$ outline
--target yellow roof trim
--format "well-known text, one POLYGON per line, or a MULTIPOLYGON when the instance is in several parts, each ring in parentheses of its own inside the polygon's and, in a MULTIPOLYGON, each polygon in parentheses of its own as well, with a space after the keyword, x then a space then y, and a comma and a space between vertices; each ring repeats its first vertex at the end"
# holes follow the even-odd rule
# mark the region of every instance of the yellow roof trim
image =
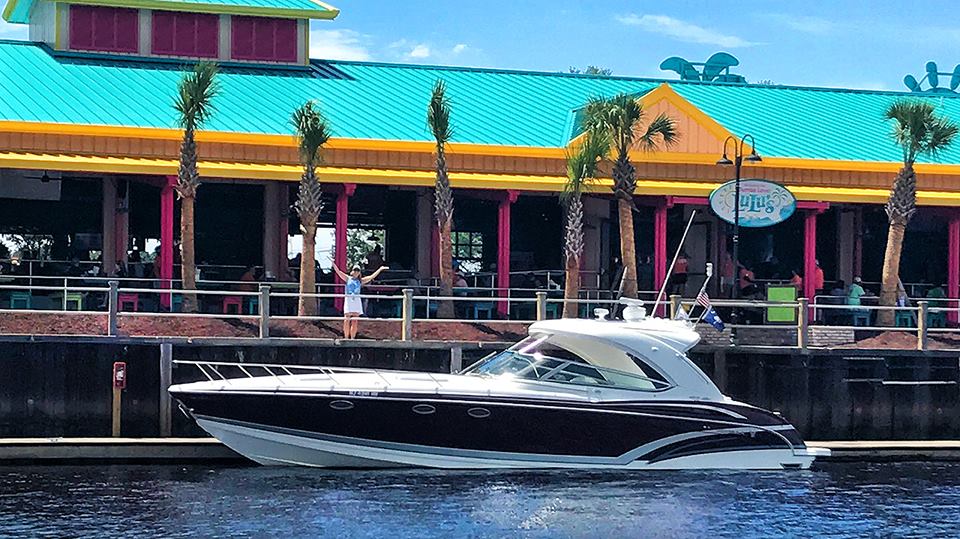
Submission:
MULTIPOLYGON (((28 134, 91 136, 169 140, 181 140, 182 130, 167 128, 137 127, 0 120, 0 132, 28 134)), ((748 165, 748 168, 791 168, 817 170, 896 173, 903 165, 897 162, 854 161, 764 156, 762 162, 748 165)), ((449 143, 448 153, 509 157, 560 159, 565 157, 566 148, 512 146, 466 143, 449 143)), ((434 153, 434 143, 426 141, 332 138, 325 147, 329 149, 434 153)), ((298 140, 292 135, 283 135, 202 130, 196 133, 197 142, 256 145, 295 148, 298 140)), ((715 165, 718 156, 710 154, 672 152, 668 151, 645 152, 631 152, 631 159, 636 163, 688 164, 693 165, 715 165)), ((960 175, 960 164, 916 163, 915 170, 921 174, 960 175)), ((665 87, 660 96, 684 100, 665 84, 650 92, 656 92, 665 87)), ((718 124, 713 129, 724 129, 718 124)))
MULTIPOLYGON (((32 134, 99 136, 126 138, 138 138, 179 141, 182 137, 182 130, 167 128, 137 127, 0 120, 0 132, 32 134)), ((495 156, 542 158, 564 158, 564 148, 512 146, 466 143, 451 143, 446 146, 449 153, 456 153, 495 156)), ((298 142, 292 134, 287 135, 201 130, 196 133, 196 141, 201 142, 271 146, 296 148, 298 142)), ((368 150, 432 153, 436 145, 429 141, 416 141, 368 139, 332 138, 325 147, 332 149, 368 150)))
MULTIPOLYGON (((118 174, 173 175, 177 173, 178 161, 171 159, 158 159, 2 152, 0 156, 0 168, 118 174)), ((344 167, 321 167, 318 171, 319 180, 326 183, 353 183, 428 187, 434 185, 434 171, 350 168, 344 167)), ((514 190, 556 193, 562 190, 567 178, 559 176, 495 174, 451 172, 451 182, 456 188, 514 190)), ((299 181, 301 170, 300 166, 206 161, 198 163, 201 174, 209 178, 293 181, 299 181)), ((796 197, 803 201, 884 204, 890 193, 885 189, 830 187, 788 186, 796 197)), ((650 178, 638 180, 637 195, 706 197, 721 183, 709 182, 690 182, 650 178)), ((960 207, 960 192, 932 191, 920 190, 917 195, 918 204, 926 206, 945 206, 960 207)), ((588 191, 609 195, 612 182, 607 178, 590 183, 588 191)))

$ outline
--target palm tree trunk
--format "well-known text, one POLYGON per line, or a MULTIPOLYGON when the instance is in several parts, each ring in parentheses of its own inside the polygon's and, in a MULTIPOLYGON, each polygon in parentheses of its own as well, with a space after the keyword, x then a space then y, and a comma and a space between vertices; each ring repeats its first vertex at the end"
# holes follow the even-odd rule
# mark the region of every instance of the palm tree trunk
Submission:
MULTIPOLYGON (((439 259, 440 295, 446 297, 452 296, 453 272, 452 239, 452 220, 447 220, 439 224, 439 237, 439 259)), ((438 317, 443 318, 453 318, 454 314, 454 306, 452 301, 441 301, 438 306, 438 317)))
MULTIPOLYGON (((194 211, 196 199, 192 196, 181 197, 181 274, 182 286, 184 290, 196 290, 195 241, 194 243, 195 231, 194 211)), ((197 312, 197 296, 193 294, 184 294, 182 308, 184 312, 197 312)))
MULTIPOLYGON (((905 230, 905 225, 891 221, 889 226, 882 276, 882 282, 880 298, 881 306, 896 306, 899 277, 899 269, 905 230)), ((894 311, 890 310, 878 311, 878 325, 885 326, 893 326, 895 318, 894 311)))
MULTIPOLYGON (((620 240, 621 262, 623 266, 622 286, 622 296, 628 298, 637 298, 638 292, 636 257, 632 206, 630 201, 622 198, 618 198, 618 208, 620 232, 620 240)), ((619 287, 620 283, 611 283, 611 286, 619 287)))
POLYGON ((298 304, 298 316, 312 316, 317 314, 317 298, 312 296, 316 291, 315 252, 316 218, 306 219, 301 218, 302 247, 299 284, 300 294, 298 304), (303 294, 312 294, 309 297, 303 294))
MULTIPOLYGON (((580 256, 574 257, 567 257, 565 272, 565 279, 564 296, 565 300, 575 300, 579 298, 580 284, 580 256)), ((579 303, 572 301, 565 301, 563 309, 563 318, 577 318, 579 315, 579 303)))

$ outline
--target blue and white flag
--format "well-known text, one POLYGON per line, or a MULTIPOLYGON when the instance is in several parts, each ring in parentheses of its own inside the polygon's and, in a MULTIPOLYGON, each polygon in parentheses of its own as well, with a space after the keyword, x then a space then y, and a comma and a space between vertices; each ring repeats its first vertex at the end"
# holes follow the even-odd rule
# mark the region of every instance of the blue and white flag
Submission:
POLYGON ((697 298, 697 304, 701 306, 705 309, 705 313, 702 317, 702 320, 713 326, 717 331, 723 331, 725 327, 724 323, 714 309, 706 292, 702 291, 697 298))

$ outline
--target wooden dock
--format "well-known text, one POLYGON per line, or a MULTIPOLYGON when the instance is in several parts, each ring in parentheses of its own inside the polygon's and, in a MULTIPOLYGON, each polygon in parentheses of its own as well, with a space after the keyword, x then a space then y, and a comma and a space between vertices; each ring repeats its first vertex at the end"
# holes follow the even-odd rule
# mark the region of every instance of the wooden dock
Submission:
MULTIPOLYGON (((27 464, 243 464, 250 462, 212 438, 0 438, 0 465, 27 464)), ((820 441, 808 442, 808 446, 829 448, 832 452, 831 457, 819 459, 824 462, 960 461, 960 440, 941 441, 820 441)))

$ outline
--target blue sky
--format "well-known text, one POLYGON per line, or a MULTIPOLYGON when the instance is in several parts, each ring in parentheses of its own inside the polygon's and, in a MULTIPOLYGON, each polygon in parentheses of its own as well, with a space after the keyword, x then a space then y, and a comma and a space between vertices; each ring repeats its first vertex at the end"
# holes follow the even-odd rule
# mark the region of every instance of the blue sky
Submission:
MULTIPOLYGON (((764 0, 724 2, 716 1, 527 0, 517 1, 329 0, 343 11, 337 20, 312 23, 312 57, 325 58, 460 65, 558 71, 574 66, 599 65, 613 69, 615 74, 675 78, 674 74, 661 72, 657 67, 664 58, 675 55, 700 62, 716 51, 725 50, 741 59, 739 71, 751 81, 770 80, 779 84, 790 84, 901 90, 904 74, 912 73, 921 78, 927 60, 937 61, 941 71, 951 71, 960 60, 960 31, 954 2, 921 2, 809 0, 802 2, 764 0)), ((26 37, 25 28, 0 22, 1 37, 26 37)))

